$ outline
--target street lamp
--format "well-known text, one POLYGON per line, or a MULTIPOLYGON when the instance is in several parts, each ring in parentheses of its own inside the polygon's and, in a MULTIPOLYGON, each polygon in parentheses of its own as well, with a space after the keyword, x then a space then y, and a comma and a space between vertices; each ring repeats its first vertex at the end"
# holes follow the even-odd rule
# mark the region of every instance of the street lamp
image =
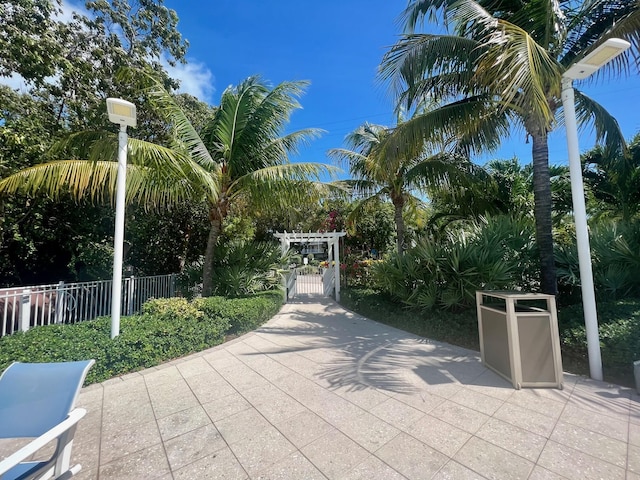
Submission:
POLYGON ((109 119, 112 123, 120 125, 120 129, 118 137, 118 158, 115 226, 114 245, 113 281, 112 288, 111 337, 112 339, 119 335, 122 291, 122 275, 125 205, 125 192, 128 136, 126 130, 128 126, 136 128, 136 109, 135 105, 125 100, 113 98, 107 98, 107 107, 109 119))
POLYGON ((593 278, 589 241, 582 172, 578 142, 577 123, 573 85, 573 80, 585 79, 630 47, 630 43, 624 40, 612 38, 607 40, 587 56, 570 67, 562 76, 562 101, 564 112, 568 149, 574 219, 575 223, 581 285, 584 317, 586 330, 590 375, 594 380, 602 380, 603 376, 593 278))

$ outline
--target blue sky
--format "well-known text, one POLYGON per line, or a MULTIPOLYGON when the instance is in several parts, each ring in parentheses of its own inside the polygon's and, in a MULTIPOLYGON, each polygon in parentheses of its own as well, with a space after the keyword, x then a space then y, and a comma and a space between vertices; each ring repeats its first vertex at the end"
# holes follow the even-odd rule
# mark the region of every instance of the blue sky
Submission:
MULTIPOLYGON (((397 17, 406 5, 406 0, 327 0, 320 2, 281 0, 270 2, 251 0, 219 0, 212 2, 165 0, 165 4, 176 11, 180 19, 178 29, 190 43, 186 64, 169 69, 172 75, 182 80, 182 89, 212 104, 216 104, 222 91, 228 86, 237 84, 249 76, 257 74, 274 84, 287 80, 309 80, 311 84, 301 101, 304 108, 293 114, 290 130, 312 127, 326 130, 325 134, 303 150, 298 160, 325 163, 331 162, 326 155, 327 149, 341 147, 345 136, 366 121, 390 126, 394 125, 393 102, 385 88, 376 81, 376 71, 384 53, 397 39, 400 33, 397 17)), ((640 130, 640 79, 635 71, 630 77, 577 86, 604 105, 618 120, 627 139, 640 130)), ((484 155, 474 160, 481 164, 493 158, 519 157, 522 163, 530 163, 531 151, 522 132, 515 132, 496 153, 484 155)), ((550 164, 567 164, 565 131, 561 126, 550 135, 550 164)), ((69 15, 72 9, 83 10, 83 2, 76 0, 63 0, 63 15, 69 15)), ((585 134, 580 139, 581 152, 591 148, 594 143, 592 136, 585 134)), ((5 79, 0 81, 19 88, 20 79, 5 79)))
MULTIPOLYGON (((393 103, 385 88, 376 81, 376 70, 384 53, 396 40, 400 32, 397 17, 406 5, 406 0, 326 0, 322 2, 283 0, 272 2, 249 0, 220 0, 216 2, 190 2, 167 0, 165 5, 176 10, 180 19, 178 29, 190 43, 188 55, 189 63, 197 66, 197 72, 210 74, 210 87, 200 97, 215 104, 224 88, 256 73, 273 83, 289 80, 310 80, 311 84, 301 102, 304 108, 293 115, 291 130, 309 127, 321 128, 328 132, 301 153, 301 161, 330 162, 325 153, 328 149, 343 146, 344 136, 366 121, 387 125, 394 125, 393 103)), ((630 78, 577 86, 605 106, 618 120, 627 139, 640 130, 640 80, 636 72, 630 78)), ((506 140, 499 152, 477 158, 480 164, 492 158, 509 158, 515 155, 524 163, 530 163, 531 152, 522 132, 515 132, 511 139, 506 140)), ((567 164, 566 142, 563 128, 557 128, 550 137, 550 163, 567 164)), ((591 148, 594 141, 590 134, 582 134, 580 141, 581 152, 591 148)))

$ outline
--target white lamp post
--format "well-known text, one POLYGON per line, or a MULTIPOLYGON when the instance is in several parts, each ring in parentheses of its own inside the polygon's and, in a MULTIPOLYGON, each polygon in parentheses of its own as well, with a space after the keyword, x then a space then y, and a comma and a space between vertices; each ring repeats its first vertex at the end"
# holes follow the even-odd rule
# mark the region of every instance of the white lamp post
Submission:
POLYGON ((573 85, 573 80, 584 79, 590 76, 607 63, 630 47, 630 43, 620 39, 608 39, 591 53, 568 69, 562 76, 562 99, 567 137, 573 208, 577 242, 583 306, 587 339, 590 373, 591 379, 602 380, 603 376, 594 288, 583 183, 578 140, 577 123, 573 85))
POLYGON ((114 243, 113 281, 112 288, 112 310, 111 335, 112 339, 119 335, 121 307, 122 283, 123 246, 124 238, 125 196, 127 153, 128 136, 126 130, 128 126, 136 128, 136 105, 121 99, 107 98, 107 108, 110 121, 121 126, 118 137, 118 166, 117 175, 116 208, 114 243))

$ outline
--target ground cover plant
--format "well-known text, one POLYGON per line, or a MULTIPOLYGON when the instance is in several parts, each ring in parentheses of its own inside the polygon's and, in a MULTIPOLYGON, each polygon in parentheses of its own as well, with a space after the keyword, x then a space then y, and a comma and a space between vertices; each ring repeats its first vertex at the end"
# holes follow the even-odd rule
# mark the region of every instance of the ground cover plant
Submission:
POLYGON ((143 307, 141 314, 121 318, 121 334, 113 340, 110 339, 110 317, 105 317, 72 325, 57 325, 34 328, 26 332, 0 338, 0 372, 14 361, 33 362, 73 361, 92 358, 97 361, 87 376, 86 384, 100 382, 110 378, 157 365, 222 343, 228 335, 240 334, 256 328, 277 313, 283 301, 282 292, 272 291, 243 298, 229 299, 218 297, 199 299, 191 302, 183 298, 149 300, 143 307))

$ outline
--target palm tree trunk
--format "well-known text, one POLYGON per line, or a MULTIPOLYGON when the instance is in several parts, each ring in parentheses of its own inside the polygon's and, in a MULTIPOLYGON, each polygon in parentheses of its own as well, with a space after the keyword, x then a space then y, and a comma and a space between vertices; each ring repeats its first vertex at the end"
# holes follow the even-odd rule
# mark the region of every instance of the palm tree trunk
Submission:
POLYGON ((405 226, 403 216, 404 198, 401 196, 397 197, 393 196, 392 201, 395 210, 394 214, 394 218, 396 227, 397 243, 397 251, 399 255, 403 255, 405 248, 405 226))
POLYGON ((547 132, 543 130, 531 134, 533 144, 532 148, 533 168, 534 198, 535 203, 534 210, 536 230, 536 239, 539 251, 541 289, 543 293, 555 295, 557 291, 556 271, 553 247, 552 226, 552 203, 550 177, 548 161, 549 157, 547 132))
POLYGON ((213 287, 213 264, 215 248, 219 236, 221 231, 222 221, 219 217, 220 216, 213 213, 210 216, 211 223, 204 260, 203 271, 203 291, 202 293, 203 297, 208 297, 212 295, 213 287))

